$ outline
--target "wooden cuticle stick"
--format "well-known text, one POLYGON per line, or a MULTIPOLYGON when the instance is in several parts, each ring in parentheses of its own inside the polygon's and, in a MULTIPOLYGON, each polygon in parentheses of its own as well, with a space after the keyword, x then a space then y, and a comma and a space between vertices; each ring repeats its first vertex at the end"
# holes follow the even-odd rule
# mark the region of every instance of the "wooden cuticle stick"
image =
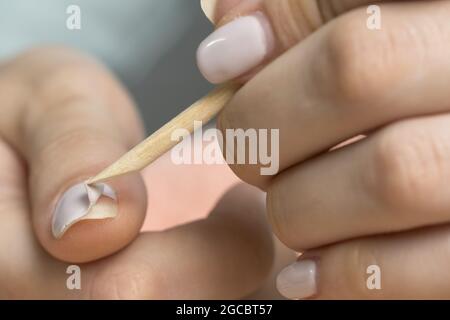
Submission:
POLYGON ((230 100, 241 86, 237 84, 229 83, 215 89, 206 96, 196 102, 187 109, 174 118, 142 142, 128 152, 111 165, 102 171, 97 175, 87 180, 86 184, 93 184, 105 181, 126 174, 139 171, 148 166, 180 142, 171 140, 171 136, 174 131, 182 128, 192 133, 194 130, 194 121, 200 121, 206 124, 216 116, 230 100))

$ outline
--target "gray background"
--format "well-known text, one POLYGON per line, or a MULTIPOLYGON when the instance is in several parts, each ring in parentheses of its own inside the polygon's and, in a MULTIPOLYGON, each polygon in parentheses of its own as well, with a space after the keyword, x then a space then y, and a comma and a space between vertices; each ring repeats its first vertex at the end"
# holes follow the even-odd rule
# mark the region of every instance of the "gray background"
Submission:
POLYGON ((212 29, 212 25, 204 16, 200 8, 200 0, 35 0, 0 0, 0 59, 7 59, 31 47, 50 44, 61 44, 73 47, 95 56, 115 72, 128 88, 138 104, 145 121, 148 132, 152 132, 208 91, 211 87, 199 74, 195 61, 195 52, 198 45, 212 29), (65 26, 69 15, 66 11, 67 7, 74 4, 81 8, 81 30, 70 30, 65 26))
POLYGON ((200 9, 194 12, 194 22, 180 39, 148 74, 146 79, 130 89, 134 92, 144 118, 148 130, 154 131, 165 122, 177 114, 208 92, 212 87, 201 75, 197 69, 195 55, 198 44, 207 36, 212 29, 211 23, 206 19, 200 9))

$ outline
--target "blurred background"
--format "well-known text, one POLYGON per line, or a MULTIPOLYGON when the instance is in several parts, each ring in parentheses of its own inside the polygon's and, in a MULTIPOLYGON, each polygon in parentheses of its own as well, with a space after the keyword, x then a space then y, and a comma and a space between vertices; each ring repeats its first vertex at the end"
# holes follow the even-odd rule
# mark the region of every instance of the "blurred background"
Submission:
POLYGON ((195 54, 197 46, 212 31, 212 25, 206 18, 200 8, 200 0, 41 0, 37 1, 23 0, 0 0, 0 60, 7 59, 30 47, 49 44, 61 44, 73 47, 95 56, 105 64, 120 78, 136 101, 143 116, 148 132, 152 132, 210 90, 211 86, 202 77, 196 67, 195 54), (70 16, 66 11, 70 5, 77 5, 81 11, 81 29, 70 30, 65 23, 70 16))

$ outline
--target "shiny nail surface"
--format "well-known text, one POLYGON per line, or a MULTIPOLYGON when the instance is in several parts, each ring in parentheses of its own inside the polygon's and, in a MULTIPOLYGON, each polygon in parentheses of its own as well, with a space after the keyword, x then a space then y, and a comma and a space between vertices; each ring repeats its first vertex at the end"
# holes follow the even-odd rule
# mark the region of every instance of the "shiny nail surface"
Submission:
POLYGON ((52 234, 57 239, 61 238, 68 229, 79 221, 86 220, 95 220, 113 218, 117 215, 117 204, 115 191, 109 185, 102 183, 90 185, 83 183, 74 185, 70 188, 62 195, 55 208, 52 220, 52 234))
POLYGON ((197 52, 197 63, 200 70, 204 77, 209 81, 216 84, 228 81, 242 75, 256 67, 264 61, 270 54, 273 49, 273 34, 271 30, 270 24, 265 16, 261 13, 256 13, 253 15, 240 17, 221 27, 214 32, 201 43, 197 52))
POLYGON ((281 271, 277 278, 277 289, 283 296, 289 299, 305 299, 314 296, 317 292, 317 285, 316 278, 317 266, 315 261, 311 260, 301 260, 287 267, 281 271))

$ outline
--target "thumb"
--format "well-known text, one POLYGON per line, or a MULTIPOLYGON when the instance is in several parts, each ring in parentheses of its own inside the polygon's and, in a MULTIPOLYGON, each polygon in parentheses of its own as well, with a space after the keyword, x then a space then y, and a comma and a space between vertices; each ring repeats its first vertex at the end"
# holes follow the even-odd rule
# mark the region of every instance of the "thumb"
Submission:
POLYGON ((82 182, 114 161, 141 138, 141 126, 133 105, 120 85, 106 70, 90 59, 71 50, 56 48, 38 48, 25 53, 12 60, 0 74, 0 95, 3 113, 0 122, 0 133, 21 155, 27 165, 30 212, 35 233, 42 246, 53 256, 61 260, 73 262, 88 262, 112 254, 127 245, 137 236, 144 218, 146 206, 146 191, 139 175, 127 176, 90 189, 82 182))
POLYGON ((197 62, 200 70, 206 79, 213 83, 220 83, 241 77, 246 80, 265 65, 302 40, 326 23, 339 15, 358 7, 376 2, 372 0, 225 0, 202 0, 201 5, 208 18, 215 23, 218 28, 201 43, 197 52, 197 62))

